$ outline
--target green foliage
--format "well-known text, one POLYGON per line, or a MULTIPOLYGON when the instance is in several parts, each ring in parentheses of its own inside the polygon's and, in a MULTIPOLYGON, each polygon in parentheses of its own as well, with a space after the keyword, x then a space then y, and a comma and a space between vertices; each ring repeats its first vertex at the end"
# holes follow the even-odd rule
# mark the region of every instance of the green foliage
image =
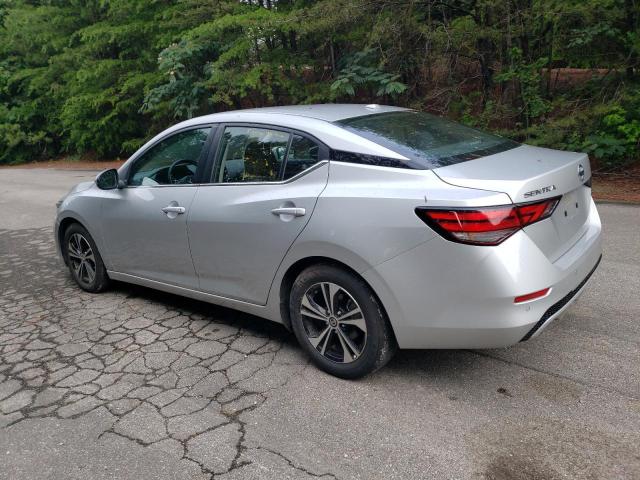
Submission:
POLYGON ((584 141, 582 146, 584 150, 603 160, 604 165, 611 167, 637 154, 640 147, 640 95, 636 95, 635 98, 629 98, 624 104, 626 108, 617 103, 613 104, 604 113, 596 128, 595 133, 588 135, 584 141))
POLYGON ((131 139, 148 136, 148 125, 137 113, 142 103, 145 89, 156 79, 156 64, 155 43, 165 36, 167 27, 157 20, 165 6, 160 2, 145 3, 132 0, 92 1, 88 0, 28 2, 16 0, 7 3, 0 39, 0 163, 13 163, 51 156, 65 152, 95 151, 98 155, 111 156, 130 152, 131 139))
POLYGON ((521 103, 521 115, 524 119, 527 127, 532 120, 538 118, 549 111, 550 107, 549 103, 543 96, 541 86, 541 70, 549 61, 545 58, 540 58, 532 63, 525 61, 522 50, 517 47, 513 47, 509 52, 508 57, 511 64, 499 74, 495 76, 495 80, 501 82, 513 82, 518 90, 521 103))
POLYGON ((356 89, 363 89, 375 92, 374 97, 381 97, 387 95, 394 97, 408 89, 406 85, 398 81, 400 75, 383 72, 379 67, 374 66, 374 56, 375 52, 371 49, 366 49, 349 56, 345 60, 345 66, 339 73, 336 79, 331 85, 331 90, 338 96, 343 95, 356 96, 356 89))
POLYGON ((200 76, 205 73, 202 65, 206 62, 207 57, 203 47, 190 41, 183 40, 173 44, 161 51, 158 60, 158 67, 166 81, 151 89, 146 95, 143 103, 140 112, 169 112, 175 119, 191 118, 200 110, 207 96, 207 92, 202 83, 200 76))
POLYGON ((532 0, 527 2, 502 0, 404 0, 191 0, 0 0, 0 163, 17 163, 64 154, 75 155, 90 151, 104 157, 128 155, 152 135, 177 120, 231 108, 337 101, 391 103, 434 111, 481 128, 495 130, 519 140, 550 147, 589 151, 607 169, 639 157, 640 114, 638 86, 640 43, 638 2, 634 0, 532 0), (557 82, 549 69, 564 68, 603 69, 589 81, 568 79, 557 82))
POLYGON ((586 151, 598 160, 598 168, 611 169, 637 159, 640 148, 640 95, 637 89, 624 89, 620 95, 605 102, 595 101, 576 110, 575 101, 565 98, 558 99, 550 107, 558 113, 545 121, 525 129, 507 129, 501 133, 531 144, 575 151, 586 151))

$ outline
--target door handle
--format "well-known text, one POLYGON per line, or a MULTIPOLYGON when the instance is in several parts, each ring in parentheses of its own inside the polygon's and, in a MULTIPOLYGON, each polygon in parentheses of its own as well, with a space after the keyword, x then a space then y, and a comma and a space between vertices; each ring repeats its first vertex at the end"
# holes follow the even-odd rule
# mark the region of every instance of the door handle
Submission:
POLYGON ((166 213, 170 213, 183 214, 187 211, 185 207, 178 206, 174 206, 170 205, 163 208, 162 207, 162 212, 166 213))
POLYGON ((271 213, 275 215, 291 215, 295 217, 304 216, 306 212, 305 208, 295 207, 282 207, 271 210, 271 213))

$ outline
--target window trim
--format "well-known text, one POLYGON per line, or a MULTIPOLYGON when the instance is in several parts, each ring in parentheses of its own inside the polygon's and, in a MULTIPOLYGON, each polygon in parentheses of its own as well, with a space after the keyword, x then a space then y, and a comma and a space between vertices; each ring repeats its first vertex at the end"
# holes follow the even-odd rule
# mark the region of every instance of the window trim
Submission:
POLYGON ((205 123, 203 124, 191 125, 173 131, 159 138, 151 144, 136 152, 132 162, 127 164, 125 168, 119 173, 120 177, 125 179, 126 183, 125 188, 138 188, 142 187, 147 188, 184 187, 196 186, 200 185, 205 175, 211 148, 218 129, 218 124, 212 123, 205 123), (169 184, 147 185, 130 185, 131 173, 134 166, 152 149, 160 143, 175 135, 183 133, 187 131, 203 129, 204 128, 210 128, 209 132, 203 148, 198 159, 198 163, 193 183, 185 184, 169 184))
POLYGON ((307 132, 282 126, 270 124, 251 122, 225 122, 217 124, 217 130, 213 142, 216 146, 210 149, 209 156, 201 185, 214 185, 218 186, 231 185, 278 185, 287 184, 293 182, 330 161, 329 155, 331 151, 326 144, 307 132), (253 182, 213 182, 213 176, 219 166, 221 151, 221 139, 224 132, 227 127, 238 127, 257 128, 287 132, 290 136, 287 146, 287 150, 285 160, 278 171, 278 180, 253 182), (298 135, 307 138, 316 143, 320 147, 319 152, 319 160, 315 164, 290 178, 285 180, 282 179, 288 158, 290 145, 294 135, 298 135))

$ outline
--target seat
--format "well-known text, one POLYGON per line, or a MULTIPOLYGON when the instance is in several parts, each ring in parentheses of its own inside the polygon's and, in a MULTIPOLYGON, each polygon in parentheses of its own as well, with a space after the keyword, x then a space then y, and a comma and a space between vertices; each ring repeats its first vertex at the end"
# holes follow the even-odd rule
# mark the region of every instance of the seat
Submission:
POLYGON ((253 142, 246 145, 244 156, 244 170, 243 181, 262 181, 275 180, 278 175, 278 166, 276 160, 272 154, 268 144, 253 142))

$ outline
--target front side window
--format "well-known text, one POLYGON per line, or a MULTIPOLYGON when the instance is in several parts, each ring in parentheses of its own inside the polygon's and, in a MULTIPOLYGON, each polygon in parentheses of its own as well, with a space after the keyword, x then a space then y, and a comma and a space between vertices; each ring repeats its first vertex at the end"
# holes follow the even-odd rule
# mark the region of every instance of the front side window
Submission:
POLYGON ((220 142, 219 157, 213 179, 215 183, 256 182, 275 181, 279 180, 282 166, 286 157, 290 134, 282 131, 262 128, 239 126, 230 126, 225 128, 220 142))
POLYGON ((343 120, 336 123, 348 130, 403 155, 409 159, 407 168, 428 169, 459 163, 468 160, 497 153, 518 147, 518 143, 504 138, 483 132, 465 126, 433 115, 414 111, 397 111, 359 117, 343 120))
POLYGON ((210 127, 202 128, 184 131, 173 135, 159 142, 146 152, 136 161, 131 170, 128 184, 132 186, 149 186, 193 183, 197 167, 210 131, 210 127))

